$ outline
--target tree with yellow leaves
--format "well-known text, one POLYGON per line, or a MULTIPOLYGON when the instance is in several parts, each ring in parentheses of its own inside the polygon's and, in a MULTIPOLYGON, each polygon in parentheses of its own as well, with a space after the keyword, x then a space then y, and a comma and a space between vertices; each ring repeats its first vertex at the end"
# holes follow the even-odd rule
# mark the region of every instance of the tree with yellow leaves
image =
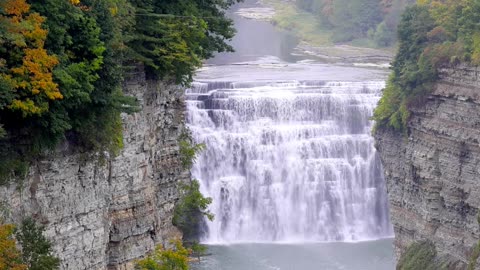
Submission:
POLYGON ((16 246, 16 242, 14 238, 14 233, 15 227, 9 223, 4 225, 0 225, 0 270, 26 270, 27 266, 22 263, 21 253, 19 251, 16 246))
POLYGON ((5 0, 0 2, 0 26, 5 34, 0 43, 5 49, 0 53, 0 57, 3 63, 0 75, 0 80, 11 86, 12 98, 8 107, 12 110, 21 112, 24 116, 33 115, 38 115, 48 110, 50 100, 62 99, 63 97, 58 88, 58 86, 53 80, 53 68, 59 63, 56 57, 48 54, 44 47, 48 31, 42 28, 42 24, 45 18, 36 13, 30 13, 30 6, 23 0, 5 0))
POLYGON ((138 261, 135 269, 140 270, 189 270, 188 258, 190 251, 183 246, 180 240, 177 239, 170 242, 175 246, 171 249, 166 249, 160 246, 159 245, 152 254, 147 257, 143 259, 138 261))

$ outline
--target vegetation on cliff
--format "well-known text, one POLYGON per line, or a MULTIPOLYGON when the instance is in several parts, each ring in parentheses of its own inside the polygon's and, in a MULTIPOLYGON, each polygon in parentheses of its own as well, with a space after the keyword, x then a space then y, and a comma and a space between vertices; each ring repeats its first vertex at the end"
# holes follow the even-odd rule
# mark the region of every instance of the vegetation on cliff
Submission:
POLYGON ((225 41, 234 36, 233 22, 225 17, 225 10, 238 0, 194 0, 172 1, 134 0, 40 0, 36 1, 18 0, 5 0, 0 2, 0 158, 0 173, 6 178, 23 177, 25 162, 48 149, 52 149, 65 140, 88 151, 108 151, 115 155, 122 146, 122 130, 120 112, 131 113, 137 109, 135 100, 122 94, 121 86, 124 75, 129 72, 129 67, 141 62, 145 65, 148 78, 159 79, 173 83, 188 84, 203 59, 211 57, 214 52, 233 50, 225 41))
MULTIPOLYGON (((200 184, 198 180, 193 179, 187 183, 183 183, 179 185, 180 194, 180 198, 175 207, 173 219, 173 223, 183 234, 183 242, 194 249, 196 242, 202 233, 202 227, 204 226, 205 218, 211 221, 214 219, 214 215, 207 209, 212 202, 212 198, 208 197, 204 197, 200 190, 200 184)), ((184 169, 190 170, 195 162, 197 157, 205 148, 205 144, 198 144, 194 143, 191 132, 187 130, 180 136, 179 149, 180 160, 184 169)))
POLYGON ((432 85, 438 78, 438 69, 444 65, 452 65, 464 62, 474 65, 480 64, 480 20, 480 2, 475 0, 448 1, 426 0, 419 0, 416 5, 407 8, 403 15, 398 28, 399 50, 393 62, 392 72, 379 104, 374 113, 374 119, 378 128, 391 128, 401 132, 406 132, 406 125, 410 115, 410 108, 421 105, 432 89, 432 85))
POLYGON ((2 224, 0 227, 0 269, 5 270, 9 269, 14 270, 26 270, 27 266, 22 263, 21 254, 17 248, 16 243, 14 236, 14 232, 15 228, 13 224, 2 224))
POLYGON ((182 231, 184 241, 194 241, 198 239, 201 233, 201 229, 202 223, 205 217, 212 222, 214 215, 207 209, 212 202, 212 198, 205 198, 199 189, 200 187, 198 180, 193 180, 189 183, 181 186, 182 196, 180 200, 176 205, 173 220, 173 224, 182 231))
MULTIPOLYGON (((194 179, 186 183, 179 184, 180 198, 175 205, 174 214, 172 222, 183 234, 183 242, 179 239, 171 242, 171 248, 167 248, 161 245, 157 246, 156 250, 143 259, 136 262, 136 269, 143 270, 185 270, 189 269, 189 256, 193 255, 198 257, 198 261, 206 252, 207 248, 197 242, 201 234, 202 227, 206 219, 213 220, 214 215, 207 209, 212 202, 212 198, 204 197, 200 190, 200 185, 198 181, 194 179), (185 248, 184 245, 190 249, 185 248)), ((206 147, 202 144, 197 144, 193 143, 190 132, 185 132, 182 136, 179 144, 180 150, 180 160, 184 169, 190 169, 199 153, 206 147)))
POLYGON ((404 254, 401 257, 398 262, 396 269, 401 270, 436 270, 443 269, 440 264, 437 263, 435 259, 437 253, 434 245, 430 242, 417 242, 419 243, 414 243, 408 247, 404 254))
POLYGON ((43 236, 43 227, 39 226, 31 219, 25 219, 17 230, 13 224, 0 224, 0 269, 5 270, 7 269, 12 270, 43 270, 47 269, 50 270, 59 269, 59 259, 53 256, 52 253, 51 243, 43 236), (17 248, 18 245, 20 249, 17 248))
POLYGON ((180 240, 176 240, 171 243, 174 246, 171 248, 165 248, 161 246, 157 246, 154 252, 153 252, 145 258, 140 260, 136 264, 135 269, 142 270, 189 270, 189 259, 188 257, 191 251, 185 248, 182 244, 180 240))

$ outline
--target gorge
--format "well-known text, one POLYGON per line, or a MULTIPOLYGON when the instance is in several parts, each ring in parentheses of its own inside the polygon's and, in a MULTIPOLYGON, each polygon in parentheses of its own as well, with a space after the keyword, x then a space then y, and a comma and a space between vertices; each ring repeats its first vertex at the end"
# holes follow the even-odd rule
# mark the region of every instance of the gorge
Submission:
MULTIPOLYGON (((44 235, 52 244, 54 256, 60 259, 60 269, 93 269, 130 270, 157 247, 171 247, 170 240, 183 237, 171 221, 184 195, 182 185, 198 178, 201 192, 214 200, 209 209, 216 217, 201 224, 200 241, 208 247, 208 255, 189 265, 196 270, 286 270, 290 269, 369 270, 480 269, 480 185, 480 68, 480 28, 467 22, 480 20, 480 1, 421 1, 405 15, 399 31, 400 50, 388 71, 389 52, 371 56, 378 48, 356 50, 352 44, 331 44, 339 55, 329 55, 331 47, 317 47, 267 22, 275 16, 275 8, 259 7, 256 0, 241 2, 228 11, 237 1, 168 1, 72 1, 33 1, 7 0, 0 3, 0 32, 15 29, 18 35, 1 35, 0 66, 0 146, 0 183, 0 226, 20 223, 30 217, 45 228, 44 235), (45 89, 31 89, 34 79, 27 75, 29 46, 43 53, 43 70, 45 89), (193 156, 193 168, 186 167, 181 146, 183 142, 205 144, 205 150, 193 156), (460 16, 454 20, 442 20, 450 16, 460 16), (269 14, 249 14, 253 10, 269 14), (233 21, 239 33, 234 36, 233 21), (451 22, 467 24, 452 27, 451 22)), ((388 23, 411 1, 381 1, 383 9, 368 10, 382 27, 366 29, 358 37, 352 27, 346 38, 354 42, 393 41, 388 23)), ((349 1, 288 1, 288 9, 300 3, 293 20, 285 19, 281 27, 292 29, 299 15, 314 12, 328 13, 329 9, 316 9, 319 3, 336 7, 349 1)), ((331 14, 337 36, 345 29, 338 19, 348 13, 331 14)), ((351 1, 358 13, 363 15, 361 1, 351 1)), ((3 235, 15 247, 18 235, 3 235)), ((306 23, 317 20, 312 13, 306 23)), ((367 1, 378 8, 380 2, 367 1)))

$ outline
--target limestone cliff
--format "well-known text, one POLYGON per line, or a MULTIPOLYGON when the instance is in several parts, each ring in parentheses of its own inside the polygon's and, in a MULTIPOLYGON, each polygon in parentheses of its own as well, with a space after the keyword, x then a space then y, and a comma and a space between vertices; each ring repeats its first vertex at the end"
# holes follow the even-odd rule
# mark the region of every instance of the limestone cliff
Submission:
POLYGON ((132 260, 142 256, 156 245, 178 234, 171 222, 174 204, 178 197, 177 184, 189 178, 189 172, 183 169, 179 157, 178 138, 184 128, 184 117, 183 92, 176 87, 164 85, 157 81, 146 80, 142 69, 125 81, 124 89, 127 94, 137 96, 142 108, 140 112, 130 115, 124 115, 124 148, 120 155, 102 162, 85 154, 72 153, 67 146, 53 154, 39 160, 31 167, 22 188, 14 185, 0 188, 3 208, 10 209, 6 216, 14 222, 19 222, 23 217, 33 216, 47 227, 46 235, 53 241, 56 255, 61 259, 61 269, 131 269, 133 265, 132 260))
POLYGON ((380 130, 375 134, 377 147, 382 157, 390 203, 390 210, 395 232, 395 246, 398 257, 413 241, 429 240, 433 242, 440 257, 451 262, 449 269, 465 269, 471 256, 472 250, 479 240, 480 232, 477 220, 480 203, 480 69, 463 66, 441 69, 440 77, 431 94, 423 105, 413 109, 408 125, 408 136, 389 131, 380 130))

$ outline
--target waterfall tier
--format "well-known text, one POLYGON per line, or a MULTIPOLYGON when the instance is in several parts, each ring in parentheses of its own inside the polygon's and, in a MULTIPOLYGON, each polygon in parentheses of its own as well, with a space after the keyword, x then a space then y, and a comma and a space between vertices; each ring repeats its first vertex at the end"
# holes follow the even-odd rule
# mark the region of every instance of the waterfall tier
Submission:
POLYGON ((214 198, 210 209, 215 215, 215 220, 208 223, 208 232, 204 240, 213 243, 264 242, 356 241, 388 237, 393 234, 389 220, 385 187, 381 166, 370 135, 372 124, 370 118, 384 86, 384 81, 351 82, 302 81, 257 81, 253 82, 196 82, 187 92, 188 124, 196 141, 206 143, 206 149, 199 157, 192 171, 194 177, 200 180, 203 194, 214 198))

